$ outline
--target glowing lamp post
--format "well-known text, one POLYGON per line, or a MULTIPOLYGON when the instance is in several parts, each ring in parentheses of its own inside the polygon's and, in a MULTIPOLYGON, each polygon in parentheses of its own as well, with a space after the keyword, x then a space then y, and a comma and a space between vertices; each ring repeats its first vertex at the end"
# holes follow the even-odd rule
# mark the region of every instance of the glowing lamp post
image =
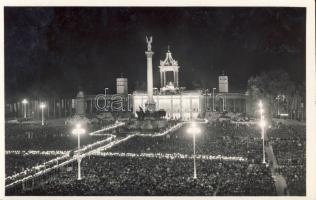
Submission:
POLYGON ((27 114, 26 113, 26 104, 29 102, 25 99, 23 99, 22 103, 24 106, 24 118, 26 119, 27 114))
POLYGON ((42 111, 42 127, 44 124, 44 109, 46 106, 43 102, 42 104, 41 102, 40 107, 42 111))
POLYGON ((213 95, 213 105, 212 103, 213 107, 213 112, 215 112, 214 101, 215 96, 214 95, 214 90, 216 90, 216 88, 213 88, 213 93, 212 91, 213 95))
POLYGON ((195 145, 195 135, 200 133, 201 132, 200 128, 195 125, 197 124, 193 122, 192 124, 191 122, 191 126, 190 126, 187 131, 189 134, 193 134, 193 149, 194 155, 193 160, 194 158, 194 174, 193 178, 195 179, 197 178, 196 167, 196 160, 195 145))
POLYGON ((78 180, 81 180, 81 167, 80 163, 81 165, 80 150, 79 152, 80 148, 80 135, 85 133, 86 132, 85 129, 81 128, 81 124, 77 123, 79 124, 77 124, 75 129, 73 129, 72 134, 78 135, 78 148, 77 153, 78 169, 78 180))
POLYGON ((261 162, 266 163, 265 160, 265 156, 264 141, 264 132, 266 124, 266 122, 264 118, 264 114, 263 116, 264 112, 263 105, 262 101, 259 101, 259 108, 260 116, 260 120, 259 124, 261 128, 262 141, 263 155, 263 161, 261 162))

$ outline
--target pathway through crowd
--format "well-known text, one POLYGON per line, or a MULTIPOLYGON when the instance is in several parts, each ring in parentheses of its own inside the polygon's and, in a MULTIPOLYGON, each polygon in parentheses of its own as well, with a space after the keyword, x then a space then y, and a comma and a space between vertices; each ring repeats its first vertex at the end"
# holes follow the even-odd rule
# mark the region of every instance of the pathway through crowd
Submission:
MULTIPOLYGON (((107 142, 109 142, 108 143, 99 147, 83 152, 83 150, 87 150, 88 146, 92 147, 96 144, 101 142, 101 141, 94 143, 83 148, 78 151, 82 152, 79 157, 83 158, 87 156, 102 152, 111 148, 115 145, 116 145, 129 139, 136 136, 155 137, 157 137, 165 135, 178 129, 188 122, 180 122, 164 131, 151 134, 143 134, 137 133, 131 134, 123 138, 119 138, 114 136, 102 141, 107 142)), ((27 172, 19 173, 19 176, 15 175, 14 175, 10 177, 6 177, 6 181, 12 180, 5 186, 7 188, 24 182, 47 173, 53 170, 57 169, 77 160, 78 159, 77 155, 73 156, 74 157, 69 157, 69 153, 68 153, 58 158, 58 160, 63 160, 63 161, 52 166, 48 168, 44 167, 44 169, 42 170, 38 170, 36 166, 27 172), (33 173, 31 173, 35 171, 37 172, 33 173)), ((105 128, 98 131, 94 131, 92 135, 96 135, 100 133, 101 132, 113 129, 121 126, 124 124, 119 123, 117 124, 111 125, 111 128, 105 128)), ((205 121, 201 123, 205 123, 208 121, 205 121)), ((75 153, 76 155, 76 150, 75 153)), ((52 161, 47 161, 50 162, 52 161)))
POLYGON ((265 147, 265 151, 267 155, 269 161, 272 161, 272 165, 271 170, 272 176, 274 180, 276 189, 278 196, 280 196, 289 195, 286 189, 287 187, 286 181, 284 177, 280 174, 277 172, 278 166, 277 160, 274 154, 272 145, 269 142, 269 145, 265 147))

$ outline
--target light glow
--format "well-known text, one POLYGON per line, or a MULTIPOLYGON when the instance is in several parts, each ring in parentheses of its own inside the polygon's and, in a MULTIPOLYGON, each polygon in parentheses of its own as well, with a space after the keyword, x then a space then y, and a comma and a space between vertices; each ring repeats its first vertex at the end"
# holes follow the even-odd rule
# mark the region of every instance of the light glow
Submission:
POLYGON ((79 134, 80 135, 85 133, 87 131, 85 129, 81 128, 81 124, 79 122, 77 125, 76 123, 76 127, 77 128, 73 129, 72 134, 79 134))
POLYGON ((28 102, 28 100, 27 99, 23 99, 22 103, 25 104, 29 103, 28 102))
POLYGON ((193 122, 192 124, 191 122, 191 127, 188 128, 187 132, 191 134, 199 134, 201 131, 199 127, 198 128, 195 122, 193 122))
POLYGON ((260 127, 263 128, 266 126, 266 121, 265 120, 261 120, 260 123, 260 127))

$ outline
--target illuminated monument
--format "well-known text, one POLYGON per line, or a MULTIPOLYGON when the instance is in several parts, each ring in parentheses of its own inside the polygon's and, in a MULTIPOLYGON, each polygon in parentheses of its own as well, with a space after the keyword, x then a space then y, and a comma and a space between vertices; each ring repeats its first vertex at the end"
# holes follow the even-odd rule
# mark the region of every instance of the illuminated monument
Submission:
MULTIPOLYGON (((218 77, 218 86, 217 93, 210 93, 206 87, 202 90, 186 90, 180 86, 179 74, 180 66, 177 60, 173 58, 172 54, 169 48, 166 53, 165 59, 161 60, 158 66, 160 73, 160 90, 154 90, 153 85, 153 54, 152 47, 153 37, 146 37, 147 48, 145 52, 147 59, 147 91, 134 91, 132 95, 128 93, 128 79, 121 77, 116 79, 117 87, 117 93, 105 93, 109 88, 105 88, 104 93, 87 95, 80 91, 77 96, 71 99, 60 99, 57 103, 54 99, 47 101, 47 110, 48 116, 60 117, 61 116, 70 116, 74 114, 81 116, 89 115, 102 112, 132 112, 135 114, 141 108, 144 110, 156 111, 161 109, 166 111, 166 117, 170 119, 176 119, 189 120, 210 115, 210 112, 216 112, 251 113, 251 109, 250 104, 246 104, 247 95, 244 93, 235 93, 229 92, 228 76, 224 74, 218 77)), ((24 112, 20 102, 12 104, 6 104, 6 112, 17 113, 22 113, 24 112)), ((28 105, 37 105, 38 101, 32 100, 28 105)), ((29 108, 38 113, 35 108, 29 108)))
POLYGON ((146 38, 147 46, 147 51, 145 52, 147 56, 147 93, 143 91, 134 91, 132 96, 133 100, 133 114, 141 107, 142 109, 157 110, 164 109, 167 114, 167 118, 174 119, 191 120, 200 117, 204 117, 207 112, 211 112, 213 105, 212 101, 214 97, 214 107, 216 111, 223 112, 223 111, 244 113, 246 112, 245 99, 245 95, 241 93, 228 93, 228 75, 224 81, 222 76, 219 77, 220 91, 213 96, 205 91, 199 90, 184 90, 179 83, 179 71, 180 67, 177 60, 174 59, 169 47, 168 48, 165 59, 160 61, 158 68, 160 72, 160 88, 159 93, 157 90, 153 95, 153 80, 152 57, 153 53, 151 49, 152 36, 150 39, 146 38))
POLYGON ((135 113, 140 107, 151 110, 155 109, 158 110, 162 109, 166 111, 167 115, 167 118, 188 120, 196 118, 203 113, 203 109, 202 105, 203 99, 202 92, 201 90, 185 91, 180 92, 179 87, 179 81, 178 77, 179 69, 178 62, 175 60, 173 58, 169 48, 166 54, 166 58, 162 61, 160 61, 160 67, 159 65, 160 73, 160 92, 153 95, 152 62, 152 57, 153 53, 151 50, 151 46, 152 38, 146 38, 147 46, 147 51, 145 52, 147 56, 147 94, 144 92, 135 91, 133 94, 133 112, 135 113), (171 72, 173 76, 169 80, 167 74, 171 72))
POLYGON ((151 49, 151 44, 153 40, 151 35, 150 39, 146 36, 147 47, 147 51, 145 53, 147 57, 147 95, 146 110, 153 111, 155 111, 156 106, 153 98, 153 75, 152 58, 154 53, 151 49))
POLYGON ((180 66, 178 66, 178 62, 177 61, 173 59, 172 54, 170 51, 169 46, 168 47, 168 51, 167 51, 165 60, 162 61, 161 59, 160 63, 160 67, 159 65, 160 72, 161 92, 169 91, 171 92, 179 90, 179 80, 178 76, 179 74, 179 70, 180 66), (167 73, 172 73, 172 80, 167 80, 167 73))
MULTIPOLYGON (((184 87, 180 87, 181 83, 179 79, 179 74, 180 66, 177 60, 173 57, 169 47, 168 47, 165 58, 159 62, 158 66, 160 73, 160 90, 154 90, 153 83, 153 54, 152 47, 153 37, 146 37, 147 47, 145 53, 147 61, 147 91, 134 91, 133 94, 128 94, 128 89, 127 78, 121 78, 117 79, 117 94, 108 94, 101 99, 109 106, 121 100, 123 105, 121 111, 126 112, 132 112, 135 114, 140 109, 152 111, 165 110, 167 118, 174 119, 191 120, 199 117, 203 118, 207 114, 213 111, 213 107, 216 112, 225 112, 246 113, 246 95, 243 93, 234 93, 228 92, 228 76, 219 76, 219 91, 216 93, 209 93, 207 89, 201 90, 185 90, 184 87)), ((85 95, 83 98, 81 94, 76 98, 77 102, 76 110, 78 114, 83 115, 86 113, 90 113, 101 112, 96 109, 96 95, 85 95)), ((114 111, 106 108, 103 112, 109 112, 114 111)))

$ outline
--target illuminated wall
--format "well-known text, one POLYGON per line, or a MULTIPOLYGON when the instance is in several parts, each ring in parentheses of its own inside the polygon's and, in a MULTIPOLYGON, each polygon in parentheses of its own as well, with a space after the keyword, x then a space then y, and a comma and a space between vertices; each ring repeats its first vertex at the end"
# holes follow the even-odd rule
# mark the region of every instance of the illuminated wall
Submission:
MULTIPOLYGON (((199 94, 195 93, 184 93, 186 94, 176 95, 154 95, 154 100, 156 104, 156 109, 158 110, 162 109, 166 111, 167 113, 166 117, 169 118, 179 119, 180 118, 184 120, 196 119, 197 117, 203 113, 203 96, 199 94)), ((145 104, 147 100, 147 94, 133 94, 133 112, 136 113, 139 109, 139 107, 145 108, 145 104)))

